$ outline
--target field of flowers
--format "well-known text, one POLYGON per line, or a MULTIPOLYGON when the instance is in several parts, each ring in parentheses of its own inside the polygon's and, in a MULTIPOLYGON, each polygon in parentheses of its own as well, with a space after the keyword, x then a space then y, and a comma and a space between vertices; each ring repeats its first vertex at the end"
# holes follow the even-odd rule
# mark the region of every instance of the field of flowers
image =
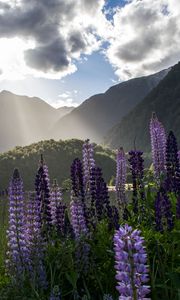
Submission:
POLYGON ((71 170, 71 185, 70 202, 64 201, 63 194, 56 180, 50 183, 48 168, 42 155, 35 179, 35 190, 25 193, 23 189, 23 180, 18 170, 14 170, 8 189, 8 198, 2 197, 0 204, 0 299, 18 300, 59 300, 63 299, 104 300, 133 300, 152 299, 159 300, 180 300, 180 166, 178 148, 175 136, 171 130, 168 135, 154 113, 150 122, 150 131, 153 167, 153 174, 149 171, 144 171, 143 151, 135 149, 126 154, 121 147, 117 152, 117 166, 115 190, 116 201, 111 201, 106 183, 103 178, 102 170, 97 166, 94 159, 93 146, 87 139, 83 145, 83 159, 76 158, 72 163, 71 170), (126 191, 127 173, 128 167, 131 173, 132 191, 128 195, 126 191))

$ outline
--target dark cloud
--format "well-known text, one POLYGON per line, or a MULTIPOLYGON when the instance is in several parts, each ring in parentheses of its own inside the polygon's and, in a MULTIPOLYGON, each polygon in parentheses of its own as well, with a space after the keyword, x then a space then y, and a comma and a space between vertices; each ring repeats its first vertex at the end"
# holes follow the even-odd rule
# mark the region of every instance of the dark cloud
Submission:
POLYGON ((28 65, 33 68, 45 72, 49 72, 47 71, 51 70, 56 72, 65 70, 69 65, 69 61, 66 53, 67 53, 64 43, 63 39, 58 38, 58 39, 49 44, 42 46, 37 47, 34 49, 27 50, 25 53, 25 59, 28 65))
POLYGON ((10 5, 0 1, 0 11, 1 9, 6 10, 10 9, 10 5))
POLYGON ((69 39, 68 44, 69 42, 70 48, 70 49, 72 52, 76 52, 80 50, 80 49, 84 49, 86 45, 86 44, 83 37, 81 33, 77 31, 73 31, 70 36, 69 39))
POLYGON ((126 62, 133 62, 137 61, 137 62, 145 58, 146 58, 149 53, 149 51, 159 45, 160 40, 159 39, 159 35, 154 36, 154 32, 149 32, 147 31, 145 35, 144 33, 143 40, 141 36, 137 38, 132 41, 126 43, 119 47, 115 55, 119 58, 120 58, 126 62))

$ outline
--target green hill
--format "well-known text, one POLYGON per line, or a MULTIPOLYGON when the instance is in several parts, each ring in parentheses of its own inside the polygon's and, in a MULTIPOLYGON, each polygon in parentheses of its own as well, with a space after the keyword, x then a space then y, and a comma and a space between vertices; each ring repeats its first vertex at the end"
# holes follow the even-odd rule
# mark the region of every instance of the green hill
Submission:
POLYGON ((178 142, 180 142, 180 63, 176 64, 162 81, 135 107, 132 111, 123 118, 121 122, 112 128, 108 133, 105 140, 105 144, 106 144, 112 148, 117 148, 122 145, 125 149, 127 151, 134 147, 134 142, 135 140, 136 147, 144 151, 149 152, 150 148, 149 123, 153 110, 157 115, 159 119, 164 125, 167 131, 173 130, 178 139, 178 142))
MULTIPOLYGON (((8 186, 9 180, 15 167, 19 168, 22 177, 24 181, 24 186, 26 190, 34 189, 34 182, 35 176, 38 166, 38 162, 40 158, 41 152, 44 156, 45 161, 48 166, 51 180, 55 177, 60 185, 62 182, 69 178, 70 174, 70 167, 73 159, 77 157, 82 158, 82 149, 83 141, 75 139, 63 141, 56 141, 52 140, 42 141, 34 143, 29 146, 21 147, 17 147, 10 151, 0 154, 0 190, 4 189, 8 186)), ((102 167, 105 180, 108 182, 115 173, 115 165, 114 154, 111 150, 102 148, 101 146, 95 145, 95 159, 98 166, 102 167)))

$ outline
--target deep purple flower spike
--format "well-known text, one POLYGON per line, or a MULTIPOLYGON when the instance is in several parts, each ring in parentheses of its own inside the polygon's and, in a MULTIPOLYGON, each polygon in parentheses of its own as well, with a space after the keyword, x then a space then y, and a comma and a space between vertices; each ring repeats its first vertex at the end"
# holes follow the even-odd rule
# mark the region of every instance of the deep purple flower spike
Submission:
POLYGON ((38 170, 35 181, 36 199, 39 205, 40 214, 41 224, 42 224, 42 228, 49 230, 51 228, 52 222, 51 210, 50 195, 50 189, 49 184, 50 180, 49 179, 48 168, 46 164, 44 162, 43 156, 41 153, 40 165, 38 169, 38 170))

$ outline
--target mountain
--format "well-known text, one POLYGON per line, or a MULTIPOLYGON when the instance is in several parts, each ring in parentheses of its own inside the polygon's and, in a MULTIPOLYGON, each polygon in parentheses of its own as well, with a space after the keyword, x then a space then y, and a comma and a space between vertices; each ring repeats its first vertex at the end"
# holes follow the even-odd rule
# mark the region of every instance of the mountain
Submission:
POLYGON ((134 140, 135 142, 136 148, 149 152, 150 148, 149 124, 152 112, 156 112, 158 119, 162 122, 165 127, 166 131, 173 130, 178 139, 180 144, 180 61, 178 64, 171 68, 171 70, 157 86, 145 97, 143 101, 136 106, 132 111, 123 118, 121 122, 112 128, 108 133, 105 139, 105 144, 107 144, 112 148, 117 148, 123 146, 126 151, 132 149, 134 146, 134 140))
MULTIPOLYGON (((56 178, 59 184, 62 185, 63 181, 67 180, 70 176, 70 167, 72 163, 73 159, 77 157, 82 158, 82 149, 83 141, 74 139, 66 141, 56 141, 52 140, 41 141, 24 147, 16 147, 12 150, 0 154, 0 190, 7 188, 14 168, 18 168, 20 172, 24 182, 25 191, 26 190, 34 189, 34 182, 40 158, 40 154, 43 154, 45 161, 48 166, 51 180, 56 178)), ((95 155, 94 154, 95 160, 97 165, 101 167, 103 171, 103 175, 106 181, 110 180, 112 175, 115 175, 116 170, 116 166, 114 156, 114 152, 109 149, 102 148, 101 146, 95 145, 94 149, 95 155)))
POLYGON ((37 141, 44 139, 49 138, 49 130, 59 118, 63 116, 72 110, 72 108, 64 108, 56 109, 51 106, 41 99, 36 97, 19 96, 7 91, 2 91, 0 94, 0 151, 5 151, 17 145, 26 145, 31 143, 37 141))
POLYGON ((69 114, 59 120, 55 125, 52 132, 52 136, 56 139, 63 138, 61 139, 72 138, 79 138, 83 139, 88 138, 98 143, 101 142, 105 134, 112 126, 116 124, 152 90, 162 79, 166 75, 169 70, 164 70, 160 72, 149 76, 138 78, 132 79, 121 83, 111 87, 104 93, 95 95, 84 101, 81 105, 76 108, 69 114))
POLYGON ((67 114, 71 112, 74 108, 75 107, 71 107, 63 106, 64 107, 60 107, 56 110, 58 111, 57 117, 58 115, 58 119, 62 118, 63 117, 67 114))

